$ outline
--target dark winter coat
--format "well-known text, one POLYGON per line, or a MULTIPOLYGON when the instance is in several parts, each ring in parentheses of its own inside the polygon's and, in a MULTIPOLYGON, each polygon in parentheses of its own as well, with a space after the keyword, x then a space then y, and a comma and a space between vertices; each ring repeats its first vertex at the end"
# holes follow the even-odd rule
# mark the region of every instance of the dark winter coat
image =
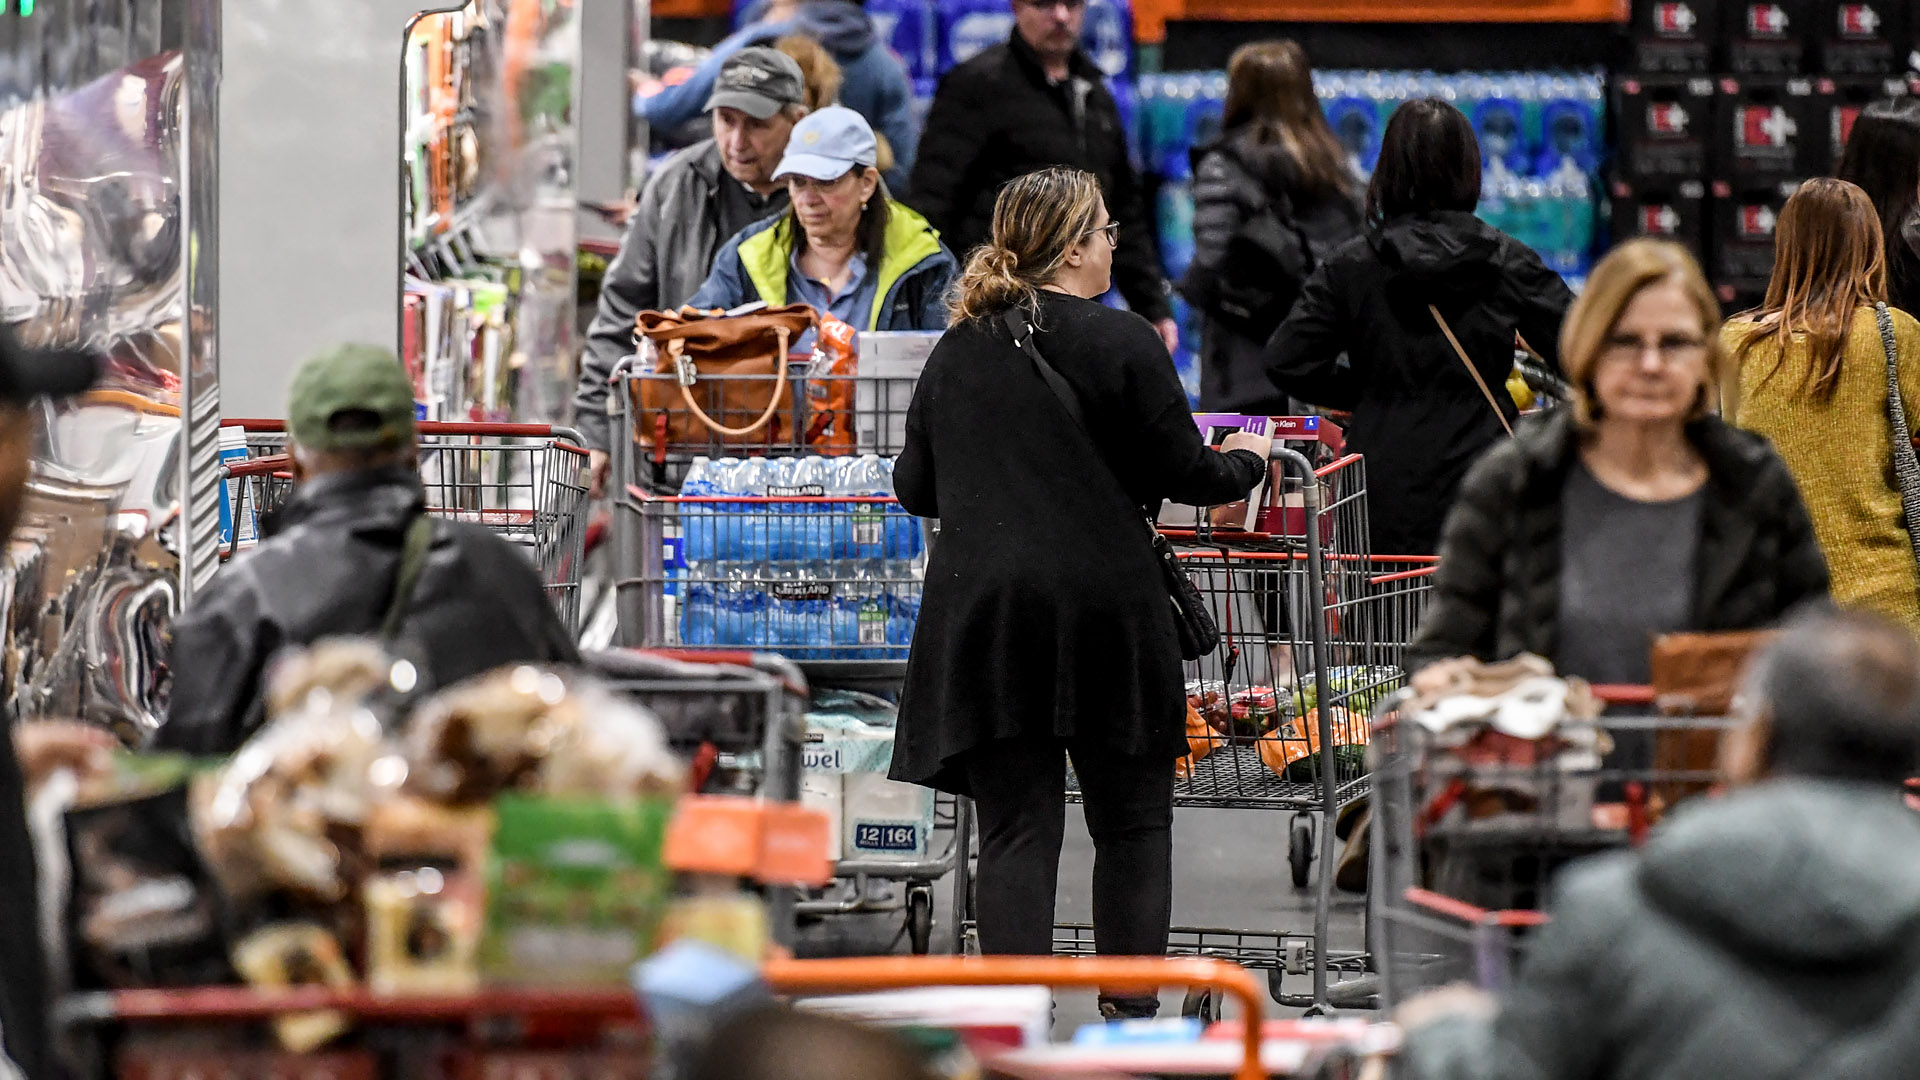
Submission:
MULTIPOLYGON (((377 633, 392 600, 406 530, 426 504, 418 474, 398 468, 322 477, 303 484, 280 514, 268 538, 226 567, 174 626, 170 662, 173 680, 167 720, 157 734, 158 747, 208 755, 231 753, 264 719, 263 678, 269 663, 281 648, 307 645, 326 637, 377 633)), ((483 526, 436 520, 433 541, 401 625, 399 647, 416 655, 425 685, 446 685, 513 663, 578 663, 578 652, 546 595, 539 575, 522 552, 483 526)))
POLYGON ((1461 478, 1483 450, 1505 434, 1501 422, 1427 310, 1437 306, 1510 420, 1518 412, 1503 388, 1513 366, 1515 330, 1548 360, 1557 363, 1559 330, 1573 294, 1529 248, 1467 213, 1442 212, 1393 218, 1338 250, 1310 277, 1294 310, 1267 346, 1268 371, 1279 389, 1310 404, 1352 412, 1348 445, 1365 456, 1374 553, 1432 554, 1461 478))
MULTIPOLYGON (((1362 221, 1360 203, 1350 191, 1312 193, 1302 188, 1295 163, 1279 143, 1257 143, 1251 130, 1239 130, 1193 152, 1194 258, 1179 287, 1182 295, 1202 313, 1210 309, 1210 295, 1220 279, 1230 240, 1271 204, 1298 229, 1314 266, 1360 233, 1362 221)), ((1276 388, 1266 369, 1263 338, 1257 341, 1208 316, 1204 321, 1201 344, 1201 407, 1207 411, 1277 416, 1289 411, 1288 397, 1276 388)), ((1273 313, 1273 319, 1284 319, 1292 302, 1273 313)), ((1292 283, 1296 291, 1305 281, 1292 283)))
POLYGON ((905 449, 894 467, 895 492, 909 513, 940 520, 901 699, 892 778, 957 791, 964 786, 955 758, 990 739, 1021 737, 1094 737, 1121 753, 1175 758, 1186 752, 1181 658, 1172 613, 1140 508, 1167 500, 1217 505, 1244 497, 1266 472, 1257 455, 1243 451, 1223 455, 1204 446, 1171 361, 1152 327, 1136 315, 1064 295, 1045 293, 1034 343, 1076 391, 1094 438, 1091 444, 999 322, 961 324, 947 332, 928 360, 907 415, 905 449))
POLYGON ((906 200, 928 218, 963 265, 972 249, 990 239, 994 205, 1002 186, 1012 179, 1051 165, 1071 166, 1091 172, 1099 180, 1111 217, 1122 226, 1113 265, 1113 280, 1132 309, 1152 321, 1168 317, 1171 311, 1153 218, 1131 161, 1117 105, 1096 65, 1083 52, 1075 51, 1065 83, 1051 85, 1034 51, 1015 33, 1008 44, 987 49, 945 75, 930 109, 906 200))
MULTIPOLYGON (((1406 659, 1410 670, 1446 657, 1469 655, 1493 661, 1528 651, 1555 660, 1560 601, 1562 491, 1578 456, 1578 441, 1569 415, 1559 412, 1524 421, 1517 436, 1486 454, 1467 475, 1445 527, 1429 610, 1406 659)), ((1702 506, 1692 630, 1729 631, 1766 627, 1801 602, 1827 597, 1828 570, 1792 475, 1764 438, 1708 417, 1688 425, 1688 437, 1707 463, 1709 474, 1702 506)))
POLYGON ((1892 306, 1920 318, 1920 211, 1915 211, 1896 234, 1887 239, 1888 303, 1892 306))
POLYGON ((1567 870, 1545 925, 1532 936, 1518 977, 1493 1020, 1446 1019, 1411 1031, 1402 1063, 1413 1080, 1829 1080, 1913 1075, 1920 1053, 1920 819, 1890 786, 1786 778, 1680 807, 1639 851, 1605 856, 1567 870))

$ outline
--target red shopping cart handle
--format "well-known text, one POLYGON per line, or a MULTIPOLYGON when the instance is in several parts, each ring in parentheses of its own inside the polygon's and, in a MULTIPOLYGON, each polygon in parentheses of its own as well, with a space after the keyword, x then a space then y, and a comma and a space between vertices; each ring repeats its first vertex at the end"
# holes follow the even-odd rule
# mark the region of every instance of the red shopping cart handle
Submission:
POLYGON ((1596 698, 1606 703, 1616 705, 1652 705, 1657 700, 1652 686, 1628 684, 1600 684, 1590 687, 1596 698))
MULTIPOLYGON (((544 424, 482 423, 460 423, 420 421, 415 426, 419 434, 546 438, 567 434, 563 430, 544 424)), ((284 419, 262 418, 231 418, 222 420, 221 427, 237 427, 249 431, 269 433, 286 431, 286 423, 284 419)))

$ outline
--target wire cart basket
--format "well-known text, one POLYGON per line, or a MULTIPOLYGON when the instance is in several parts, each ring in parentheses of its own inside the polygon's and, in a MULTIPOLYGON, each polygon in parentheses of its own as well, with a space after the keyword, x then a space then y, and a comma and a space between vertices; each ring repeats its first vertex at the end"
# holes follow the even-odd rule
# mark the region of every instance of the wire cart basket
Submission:
MULTIPOLYGON (((1295 886, 1315 885, 1312 931, 1174 927, 1169 952, 1227 960, 1267 973, 1268 991, 1282 1005, 1323 1010, 1333 1005, 1336 976, 1360 976, 1370 964, 1367 947, 1335 949, 1331 932, 1335 817, 1369 792, 1365 758, 1370 707, 1401 685, 1404 647, 1425 606, 1433 559, 1375 558, 1369 554, 1364 463, 1357 455, 1336 456, 1320 465, 1278 441, 1292 437, 1282 432, 1273 450, 1279 489, 1258 532, 1211 528, 1203 513, 1190 528, 1162 524, 1223 632, 1216 652, 1187 666, 1190 757, 1179 763, 1175 806, 1290 813, 1286 863, 1295 886), (1289 976, 1311 976, 1305 993, 1288 989, 1289 976)), ((1060 924, 1055 931, 1056 954, 1093 955, 1094 931, 1087 924, 1060 924)), ((1205 1018, 1217 1016, 1216 998, 1189 995, 1185 1012, 1205 1018)), ((1080 798, 1070 776, 1068 799, 1080 798)))
POLYGON ((1554 874, 1572 859, 1636 844, 1673 804, 1713 789, 1723 778, 1717 763, 1720 737, 1736 722, 1727 718, 1654 715, 1646 688, 1595 688, 1620 711, 1591 721, 1564 721, 1541 739, 1521 739, 1481 725, 1435 733, 1411 719, 1409 691, 1382 700, 1374 722, 1375 792, 1371 873, 1377 926, 1374 932, 1385 1004, 1394 1005, 1423 990, 1465 981, 1496 992, 1508 987, 1524 960, 1529 935, 1548 920, 1541 910, 1554 874))
MULTIPOLYGON (((577 631, 588 508, 588 455, 577 432, 564 427, 524 424, 418 423, 419 463, 429 515, 481 525, 524 550, 540 571, 548 595, 566 627, 577 631)), ((285 452, 284 422, 276 420, 235 420, 225 424, 246 431, 249 458, 228 463, 222 471, 236 536, 256 535, 259 522, 278 510, 293 490, 292 462, 285 452)))
MULTIPOLYGON (((904 448, 905 422, 920 364, 865 347, 880 340, 905 339, 922 353, 935 335, 861 334, 860 373, 839 374, 791 356, 785 384, 775 375, 701 374, 688 386, 674 373, 650 371, 638 355, 616 367, 610 396, 612 545, 619 643, 634 648, 681 650, 690 656, 746 649, 777 653, 795 662, 814 686, 898 693, 919 605, 928 534, 891 496, 890 460, 904 448), (779 480, 757 474, 750 487, 769 494, 689 494, 684 488, 698 459, 782 470, 779 480), (857 483, 840 483, 857 466, 865 469, 857 483)), ((899 807, 895 825, 851 829, 833 888, 797 902, 798 913, 811 917, 900 912, 914 951, 959 950, 958 921, 934 915, 933 884, 965 861, 971 824, 965 804, 944 796, 932 803, 932 820, 899 807)), ((810 782, 822 762, 838 762, 835 751, 810 744, 806 753, 810 782)), ((850 786, 837 804, 848 810, 872 794, 870 786, 857 795, 850 786)))

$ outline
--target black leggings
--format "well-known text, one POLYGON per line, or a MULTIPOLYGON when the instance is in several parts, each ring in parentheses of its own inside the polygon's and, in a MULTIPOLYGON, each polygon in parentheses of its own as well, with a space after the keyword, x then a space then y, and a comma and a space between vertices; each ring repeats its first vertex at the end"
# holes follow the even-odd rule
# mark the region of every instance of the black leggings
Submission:
POLYGON ((1058 867, 1065 827, 1065 756, 1070 753, 1084 799, 1086 821, 1095 847, 1092 906, 1096 952, 1113 956, 1164 955, 1168 943, 1172 896, 1171 837, 1175 760, 1124 756, 1103 749, 1096 740, 995 740, 967 754, 966 766, 981 832, 975 913, 982 952, 1005 955, 1046 955, 1052 953, 1058 867))

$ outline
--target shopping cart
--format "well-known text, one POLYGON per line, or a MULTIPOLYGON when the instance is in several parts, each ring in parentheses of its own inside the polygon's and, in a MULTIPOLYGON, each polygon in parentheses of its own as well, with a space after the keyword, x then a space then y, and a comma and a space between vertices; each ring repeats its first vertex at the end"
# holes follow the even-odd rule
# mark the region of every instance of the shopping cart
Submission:
MULTIPOLYGON (((430 515, 483 525, 525 550, 540 571, 549 597, 567 627, 577 629, 588 509, 587 456, 579 435, 569 428, 527 424, 418 423, 421 474, 430 515)), ((261 518, 279 508, 292 490, 291 459, 286 456, 283 420, 226 420, 223 425, 245 431, 249 457, 223 467, 226 497, 237 537, 253 535, 261 518)))
MULTIPOLYGON (((790 365, 791 396, 767 413, 778 380, 773 376, 701 375, 683 398, 676 375, 648 371, 637 356, 616 367, 609 404, 612 415, 612 550, 620 644, 698 652, 748 649, 778 652, 797 662, 812 686, 898 694, 919 605, 927 531, 890 496, 890 459, 904 447, 905 417, 930 335, 861 334, 861 374, 817 374, 797 358, 790 365), (751 481, 754 491, 772 487, 778 494, 683 494, 696 459, 712 462, 757 459, 794 472, 751 481), (842 470, 865 465, 858 481, 838 482, 842 470), (893 357, 878 344, 898 344, 911 356, 893 357), (857 494, 830 494, 835 485, 857 494)), ((931 805, 907 808, 908 790, 864 776, 841 795, 820 792, 843 818, 855 819, 862 794, 892 805, 879 823, 850 829, 835 886, 798 904, 805 917, 899 912, 914 952, 958 948, 957 922, 935 918, 933 884, 963 862, 970 825, 966 806, 915 789, 910 796, 931 805), (935 942, 936 923, 946 930, 944 943, 935 942)), ((817 766, 837 756, 815 747, 807 759, 817 766)))
POLYGON ((1437 735, 1406 717, 1411 692, 1400 692, 1381 702, 1373 723, 1374 795, 1371 871, 1378 925, 1374 935, 1385 1003, 1395 1005, 1421 990, 1464 980, 1495 992, 1507 987, 1522 961, 1531 932, 1548 920, 1540 909, 1555 872, 1572 859, 1637 843, 1673 804, 1708 791, 1723 779, 1717 764, 1720 737, 1736 722, 1726 718, 1654 715, 1652 692, 1635 686, 1595 689, 1617 712, 1591 722, 1566 721, 1541 740, 1521 740, 1484 728, 1437 735))
MULTIPOLYGON (((1284 488, 1268 500, 1272 508, 1258 532, 1212 528, 1203 516, 1189 525, 1161 524, 1223 631, 1219 650, 1187 666, 1189 703, 1208 725, 1204 733, 1188 732, 1195 755, 1181 762, 1175 806, 1291 813, 1286 861, 1295 886, 1307 886, 1315 859, 1320 863, 1312 932, 1176 926, 1170 938, 1170 953, 1228 960, 1267 974, 1269 992, 1282 1005, 1320 1010, 1331 1007, 1333 975, 1360 976, 1370 963, 1366 944, 1335 950, 1331 932, 1335 817, 1367 795, 1366 720, 1373 702, 1392 693, 1403 680, 1403 652, 1428 597, 1433 559, 1370 556, 1364 463, 1357 455, 1338 456, 1317 466, 1306 454, 1277 442, 1273 453, 1284 488), (1292 993, 1285 982, 1289 976, 1311 976, 1311 990, 1292 993)), ((1066 955, 1092 955, 1095 942, 1090 924, 1057 925, 1054 951, 1066 955)), ((1208 1017, 1214 1001, 1189 1000, 1188 1013, 1208 1017)), ((969 890, 957 890, 966 924, 972 924, 969 890)), ((1079 799, 1078 785, 1070 777, 1068 799, 1079 799)))

